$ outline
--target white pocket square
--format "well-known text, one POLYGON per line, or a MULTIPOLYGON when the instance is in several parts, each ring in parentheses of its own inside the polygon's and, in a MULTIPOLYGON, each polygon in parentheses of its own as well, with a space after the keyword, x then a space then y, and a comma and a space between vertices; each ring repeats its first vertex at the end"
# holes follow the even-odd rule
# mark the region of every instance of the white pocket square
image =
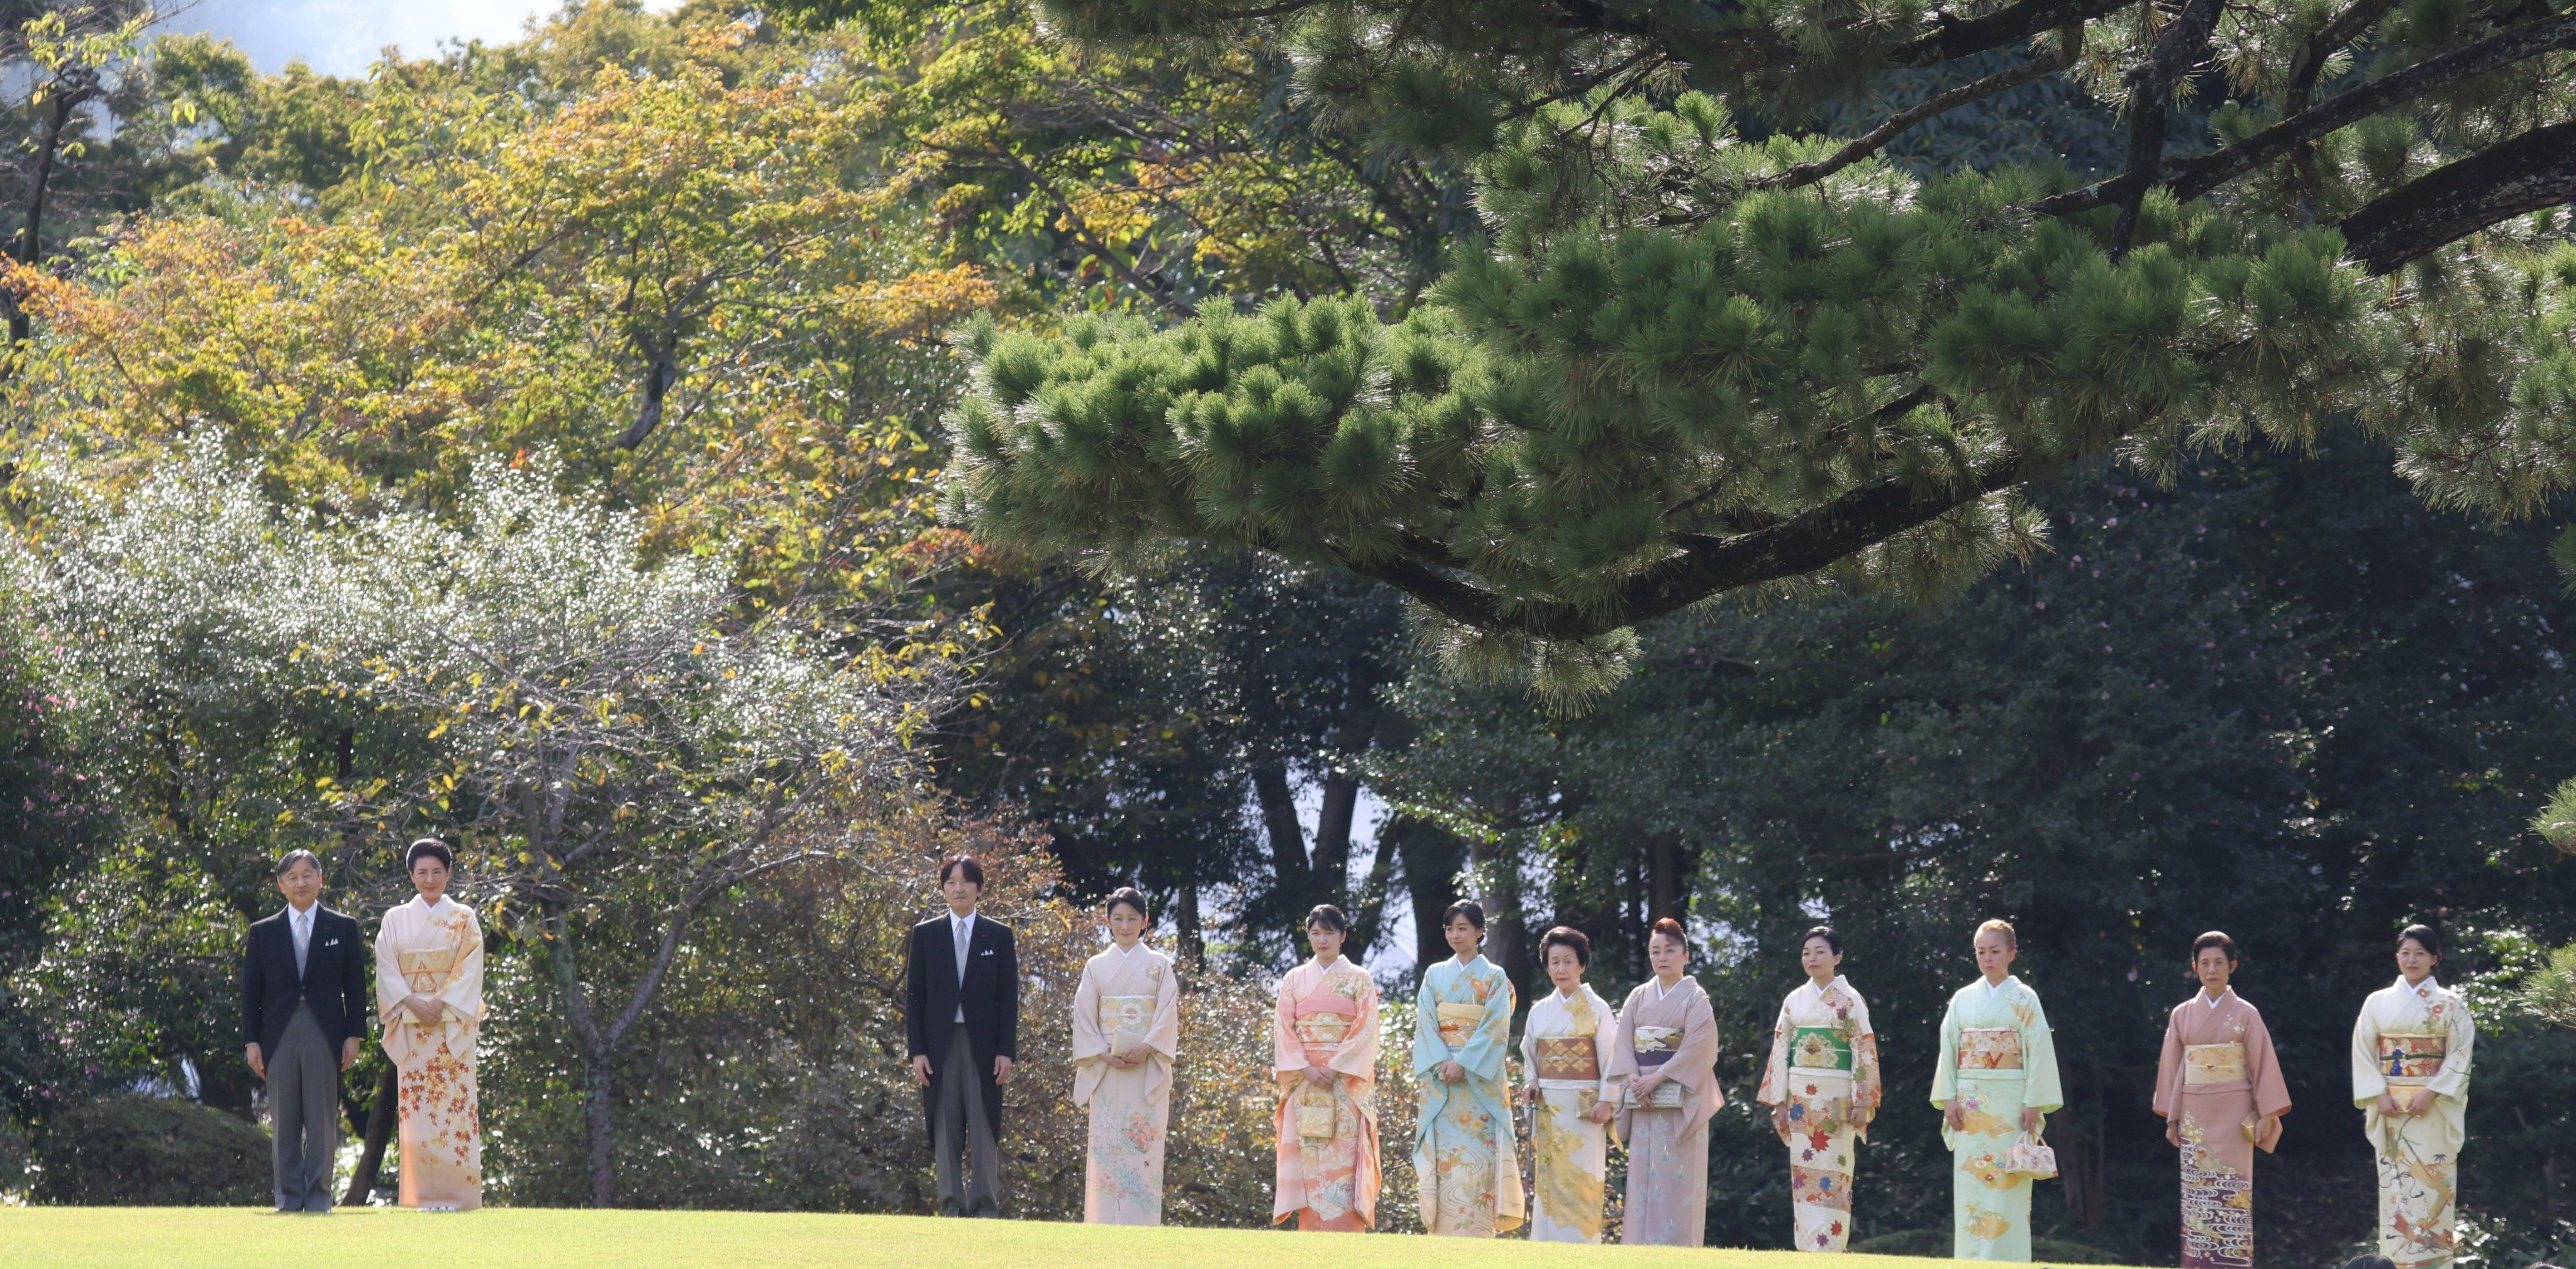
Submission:
POLYGON ((994 949, 986 949, 979 954, 985 956, 991 956, 995 955, 994 949))
POLYGON ((326 947, 331 946, 335 946, 339 943, 338 939, 334 938, 326 940, 322 945, 326 947))

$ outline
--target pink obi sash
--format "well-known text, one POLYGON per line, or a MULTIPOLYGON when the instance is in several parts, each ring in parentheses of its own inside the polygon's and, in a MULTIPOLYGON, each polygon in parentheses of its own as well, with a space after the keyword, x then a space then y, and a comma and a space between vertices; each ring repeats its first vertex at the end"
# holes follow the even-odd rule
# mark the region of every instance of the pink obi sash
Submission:
POLYGON ((1310 1064, 1324 1065, 1336 1053, 1358 1021, 1359 1006, 1357 1001, 1327 991, 1293 1001, 1291 1008, 1291 1029, 1304 1050, 1310 1064))

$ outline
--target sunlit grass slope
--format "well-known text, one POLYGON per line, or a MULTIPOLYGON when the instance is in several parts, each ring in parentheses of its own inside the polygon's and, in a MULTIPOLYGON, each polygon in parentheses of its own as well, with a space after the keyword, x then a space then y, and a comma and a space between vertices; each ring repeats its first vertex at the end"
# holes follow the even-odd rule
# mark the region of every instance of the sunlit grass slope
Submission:
POLYGON ((1258 1231, 1105 1228, 1018 1221, 950 1222, 925 1218, 708 1212, 605 1212, 519 1209, 448 1215, 362 1209, 316 1219, 229 1209, 0 1208, 0 1265, 13 1269, 286 1269, 291 1266, 329 1266, 335 1269, 715 1269, 719 1267, 930 1266, 940 1269, 1042 1269, 1095 1265, 1110 1269, 1309 1269, 1318 1264, 1347 1264, 1359 1269, 1808 1269, 1928 1269, 1946 1262, 1867 1256, 1800 1256, 1792 1253, 1545 1245, 1511 1240, 1476 1248, 1424 1237, 1288 1234, 1258 1231))

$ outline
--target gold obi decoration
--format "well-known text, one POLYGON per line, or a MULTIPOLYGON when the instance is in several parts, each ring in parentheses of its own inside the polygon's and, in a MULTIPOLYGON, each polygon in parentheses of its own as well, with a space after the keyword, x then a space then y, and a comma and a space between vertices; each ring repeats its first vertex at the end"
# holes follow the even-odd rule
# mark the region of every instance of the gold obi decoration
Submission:
POLYGON ((1590 1036, 1577 1037, 1540 1037, 1534 1045, 1537 1062, 1536 1079, 1579 1081, 1598 1081, 1600 1074, 1594 1040, 1590 1036))
POLYGON ((2422 1084, 2439 1074, 2447 1051, 2447 1033, 2383 1033, 2378 1038, 2377 1056, 2379 1072, 2392 1083, 2422 1084))
POLYGON ((1961 1031, 1956 1067, 1960 1070, 2022 1070, 2024 1066, 2021 1036, 2016 1028, 1966 1028, 1961 1031))
POLYGON ((1097 1019, 1101 1032, 1109 1038, 1110 1052, 1120 1054, 1146 1043, 1159 1000, 1151 996, 1103 996, 1098 1001, 1097 1019))
POLYGON ((1468 1045, 1486 1018, 1486 1006, 1443 1002, 1437 1005, 1437 1033, 1442 1042, 1453 1050, 1463 1049, 1468 1045))
POLYGON ((416 951, 402 951, 397 954, 398 968, 409 987, 415 994, 434 995, 448 984, 463 953, 461 949, 452 946, 416 951))
POLYGON ((1337 1050, 1357 1023, 1357 1006, 1346 1001, 1334 1001, 1346 1008, 1347 1012, 1322 1006, 1317 1002, 1300 1002, 1291 1020, 1291 1029, 1301 1045, 1309 1049, 1337 1050))
POLYGON ((2184 1046, 2182 1072, 2184 1086, 2211 1085, 2245 1081, 2249 1078, 2247 1052, 2241 1041, 2184 1046))
POLYGON ((1821 1027, 1798 1027, 1791 1033, 1789 1045, 1789 1064, 1792 1068, 1849 1072, 1854 1068, 1854 1056, 1851 1044, 1833 1029, 1821 1027))

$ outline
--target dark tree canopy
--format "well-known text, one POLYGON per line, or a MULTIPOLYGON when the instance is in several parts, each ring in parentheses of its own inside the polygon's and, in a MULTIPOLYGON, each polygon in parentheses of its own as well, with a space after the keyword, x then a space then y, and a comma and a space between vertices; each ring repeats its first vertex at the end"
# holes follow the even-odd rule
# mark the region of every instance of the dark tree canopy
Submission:
POLYGON ((1420 307, 1391 317, 1361 295, 1279 299, 1257 315, 1207 313, 1169 330, 1101 322, 1049 336, 977 332, 978 391, 952 421, 961 456, 951 509, 992 539, 1045 553, 1143 554, 1178 541, 1245 546, 1346 569, 1411 594, 1447 625, 1454 659, 1580 687, 1624 664, 1631 624, 1717 596, 1823 583, 1899 593, 1942 592, 2041 542, 2020 486, 2107 453, 2162 477, 2195 445, 2253 440, 2304 447, 2330 427, 2360 428, 2395 443, 2400 470, 2430 503, 2498 516, 2532 515, 2576 476, 2576 351, 2569 342, 2576 253, 2554 208, 2576 197, 2575 14, 2549 3, 2363 0, 2276 10, 2219 1, 2045 0, 1983 5, 1355 0, 1246 4, 1057 1, 1057 30, 1101 42, 1265 42, 1294 50, 1299 93, 1389 155, 1434 156, 1472 174, 1485 228, 1420 307), (1966 160, 1923 176, 1888 150, 1912 129, 2044 81, 2117 110, 2121 143, 2110 163, 1966 160))

